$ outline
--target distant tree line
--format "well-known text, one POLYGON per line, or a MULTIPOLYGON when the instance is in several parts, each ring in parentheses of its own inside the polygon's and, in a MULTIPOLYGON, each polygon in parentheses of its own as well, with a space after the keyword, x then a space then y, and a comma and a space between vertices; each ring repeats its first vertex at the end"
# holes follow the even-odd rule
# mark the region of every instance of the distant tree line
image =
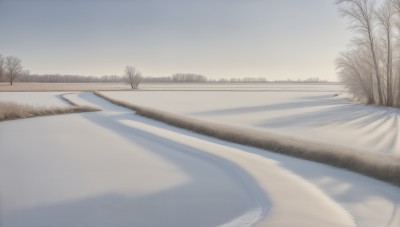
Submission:
POLYGON ((339 76, 341 80, 356 99, 367 103, 388 106, 400 106, 400 4, 400 0, 337 0, 336 2, 342 15, 350 20, 350 28, 354 34, 350 48, 341 54, 336 63, 339 71, 339 76))
POLYGON ((143 77, 142 80, 143 83, 171 83, 173 82, 171 77, 143 77))
POLYGON ((24 82, 47 83, 119 83, 124 82, 124 78, 120 76, 116 75, 93 76, 71 75, 49 74, 42 75, 36 74, 29 74, 29 75, 21 77, 17 80, 20 82, 24 82))
POLYGON ((29 70, 24 70, 21 64, 21 60, 18 58, 13 56, 3 57, 0 54, 0 82, 9 82, 11 86, 14 82, 37 83, 128 83, 133 89, 137 89, 140 83, 269 83, 273 82, 286 83, 318 83, 325 82, 316 77, 309 78, 305 80, 290 80, 292 79, 273 81, 269 81, 264 77, 255 77, 233 78, 228 79, 224 78, 216 79, 210 78, 210 79, 203 75, 191 73, 176 73, 170 76, 162 77, 143 77, 139 71, 134 66, 126 66, 123 75, 112 75, 94 76, 72 75, 50 74, 41 75, 39 74, 30 74, 29 70))
POLYGON ((294 79, 278 80, 267 80, 267 78, 263 77, 246 77, 242 78, 234 78, 226 79, 228 78, 213 79, 209 79, 208 82, 213 83, 324 83, 329 82, 326 80, 321 80, 317 77, 313 77, 302 80, 303 79, 292 80, 294 79))
POLYGON ((172 82, 177 83, 183 83, 181 82, 188 83, 203 83, 207 82, 207 77, 203 75, 198 74, 186 73, 177 73, 172 75, 172 82))
MULTIPOLYGON (((125 71, 123 76, 115 75, 92 76, 72 75, 50 74, 41 75, 37 74, 30 74, 28 70, 23 70, 21 74, 14 80, 18 82, 33 83, 121 83, 125 82, 130 83, 125 71)), ((281 80, 268 80, 262 77, 228 78, 221 78, 217 79, 204 77, 196 79, 194 78, 190 78, 186 79, 182 76, 176 77, 171 76, 161 77, 150 77, 152 76, 144 77, 140 76, 140 83, 324 83, 328 81, 324 80, 320 80, 319 78, 310 78, 302 80, 300 79, 295 80, 291 79, 281 80)), ((9 82, 9 78, 8 80, 5 76, 0 82, 9 82)))

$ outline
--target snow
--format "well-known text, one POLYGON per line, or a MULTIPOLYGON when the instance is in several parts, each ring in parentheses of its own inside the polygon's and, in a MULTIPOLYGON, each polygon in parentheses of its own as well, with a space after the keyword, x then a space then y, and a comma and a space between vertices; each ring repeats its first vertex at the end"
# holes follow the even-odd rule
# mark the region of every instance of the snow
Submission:
MULTIPOLYGON (((261 215, 260 200, 252 198, 252 189, 257 190, 256 184, 239 168, 227 161, 174 142, 170 142, 168 138, 159 137, 125 125, 119 122, 134 116, 129 110, 115 107, 105 113, 87 114, 77 114, 37 118, 18 121, 4 122, 0 125, 1 138, 0 143, 1 226, 182 226, 215 226, 228 222, 249 211, 258 210, 249 221, 251 223, 261 215), (22 144, 16 141, 24 137, 22 144), (248 187, 241 187, 245 183, 248 187)), ((107 110, 107 103, 103 104, 107 110)))
POLYGON ((69 106, 69 104, 64 101, 60 96, 66 92, 0 92, 0 101, 7 102, 14 102, 22 104, 26 104, 36 106, 44 106, 48 107, 55 106, 60 107, 65 106, 69 106))
MULTIPOLYGON (((0 123, 0 223, 1 227, 16 226, 180 226, 279 226, 380 226, 398 227, 400 223, 400 188, 349 171, 218 140, 173 127, 135 115, 132 111, 114 105, 90 93, 78 93, 65 96, 75 102, 100 107, 104 111, 88 113, 43 117, 5 122, 0 123)), ((165 99, 167 110, 179 107, 165 99)), ((31 95, 24 101, 35 100, 40 96, 31 95)), ((297 94, 291 93, 288 98, 295 100, 297 94)), ((161 93, 167 98, 176 93, 161 93)), ((261 101, 251 99, 253 106, 261 101)), ((234 101, 220 105, 236 105, 234 101)), ((233 94, 227 93, 233 98, 239 98, 233 94)), ((143 93, 128 93, 135 96, 143 93)), ((276 104, 279 100, 271 98, 276 104)), ((245 93, 247 98, 252 96, 245 93)))
POLYGON ((139 90, 150 91, 215 91, 273 91, 288 92, 299 91, 316 92, 321 91, 340 92, 344 90, 343 85, 336 83, 203 83, 205 84, 199 83, 161 83, 157 84, 151 83, 144 83, 139 86, 139 90))
POLYGON ((332 144, 338 144, 368 152, 376 152, 400 156, 400 142, 399 138, 400 122, 400 109, 374 106, 368 106, 350 101, 338 92, 325 91, 327 92, 314 91, 311 87, 309 91, 297 91, 293 87, 290 92, 283 92, 225 91, 160 91, 146 92, 142 91, 132 92, 101 92, 106 96, 134 104, 149 107, 204 120, 267 131, 282 135, 286 135, 305 140, 312 140, 332 144))

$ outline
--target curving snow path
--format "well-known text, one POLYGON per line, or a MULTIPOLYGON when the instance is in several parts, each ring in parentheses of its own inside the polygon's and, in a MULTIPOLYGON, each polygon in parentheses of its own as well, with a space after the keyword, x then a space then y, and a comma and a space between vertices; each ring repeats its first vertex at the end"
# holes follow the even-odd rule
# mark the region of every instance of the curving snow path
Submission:
POLYGON ((111 98, 133 104, 161 110, 172 113, 203 120, 259 130, 309 141, 321 142, 326 144, 339 145, 367 152, 372 152, 400 156, 400 109, 360 104, 348 100, 345 95, 335 96, 339 91, 329 91, 328 85, 322 92, 312 92, 312 85, 308 91, 274 92, 238 91, 216 91, 212 92, 192 91, 161 91, 147 92, 141 91, 137 92, 127 91, 106 91, 101 93, 111 98))
POLYGON ((276 154, 199 135, 135 115, 132 111, 114 105, 90 93, 78 93, 67 95, 73 102, 100 107, 101 112, 45 117, 0 123, 0 226, 197 226, 387 226, 400 227, 400 188, 354 173, 320 164, 276 154))

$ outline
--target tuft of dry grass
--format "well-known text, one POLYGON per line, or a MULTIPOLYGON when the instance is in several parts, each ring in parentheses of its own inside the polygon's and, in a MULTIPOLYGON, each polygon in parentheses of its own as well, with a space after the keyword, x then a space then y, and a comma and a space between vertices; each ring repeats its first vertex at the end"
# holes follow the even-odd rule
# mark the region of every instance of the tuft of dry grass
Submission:
POLYGON ((265 150, 326 164, 346 169, 387 182, 400 186, 400 158, 385 154, 366 152, 348 148, 343 146, 314 142, 300 140, 285 136, 281 136, 257 130, 243 128, 235 126, 213 123, 149 108, 141 106, 134 105, 107 97, 97 91, 95 94, 115 104, 134 110, 139 115, 166 123, 170 125, 190 130, 205 135, 231 142, 263 149, 265 150))
POLYGON ((12 102, 0 102, 0 121, 19 119, 34 117, 41 116, 55 115, 62 114, 72 113, 89 112, 98 111, 98 109, 92 107, 86 106, 82 106, 60 107, 40 107, 12 102))

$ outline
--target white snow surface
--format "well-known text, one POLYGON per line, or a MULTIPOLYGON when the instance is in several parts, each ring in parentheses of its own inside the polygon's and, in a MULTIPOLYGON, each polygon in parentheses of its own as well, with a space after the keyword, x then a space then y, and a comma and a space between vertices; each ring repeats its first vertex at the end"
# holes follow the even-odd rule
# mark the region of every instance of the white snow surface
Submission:
POLYGON ((64 101, 60 96, 66 92, 0 92, 0 101, 7 102, 15 102, 21 104, 25 104, 34 106, 38 106, 53 107, 53 106, 60 107, 69 106, 69 104, 64 101))
POLYGON ((140 85, 139 89, 147 91, 275 91, 288 92, 299 91, 316 92, 321 91, 340 92, 344 90, 343 84, 335 83, 157 83, 144 83, 140 85))
POLYGON ((101 92, 106 96, 133 104, 144 106, 209 121, 256 129, 307 140, 312 140, 332 144, 338 144, 369 152, 377 152, 400 156, 400 138, 399 134, 400 128, 400 109, 365 105, 348 100, 339 92, 316 92, 311 89, 307 91, 295 91, 289 92, 271 92, 227 91, 160 91, 146 92, 142 91, 108 92, 101 92))
POLYGON ((131 110, 116 106, 90 93, 79 93, 66 96, 75 102, 100 107, 104 111, 87 113, 42 117, 0 123, 0 227, 77 226, 176 226, 310 226, 383 226, 400 227, 400 188, 345 170, 210 138, 135 115, 131 110))

